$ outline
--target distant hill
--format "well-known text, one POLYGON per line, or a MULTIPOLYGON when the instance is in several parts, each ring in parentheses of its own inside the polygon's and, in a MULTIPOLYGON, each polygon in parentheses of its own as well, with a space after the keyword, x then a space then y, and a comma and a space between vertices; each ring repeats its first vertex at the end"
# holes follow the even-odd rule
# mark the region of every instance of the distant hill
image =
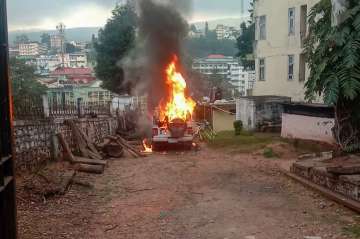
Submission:
MULTIPOLYGON (((82 28, 72 28, 66 29, 66 37, 68 41, 90 41, 93 34, 97 36, 99 31, 100 27, 86 27, 82 28)), ((31 41, 40 41, 41 34, 46 33, 52 34, 56 32, 55 30, 28 30, 24 31, 9 31, 9 41, 12 45, 17 35, 26 34, 31 41)), ((239 28, 241 23, 248 20, 248 16, 245 17, 220 19, 208 21, 210 29, 214 29, 218 24, 222 24, 239 28)), ((195 26, 199 29, 204 29, 205 25, 205 22, 194 22, 195 26)))
MULTIPOLYGON (((248 15, 243 17, 235 18, 229 18, 219 19, 208 21, 209 27, 211 30, 217 28, 215 27, 219 24, 222 24, 228 26, 235 27, 238 29, 240 28, 240 24, 245 21, 248 21, 249 19, 248 15)), ((193 24, 199 29, 204 29, 205 27, 205 21, 203 22, 195 22, 191 23, 193 24)))
MULTIPOLYGON (((85 27, 83 28, 72 28, 66 29, 66 37, 68 41, 91 41, 92 36, 94 33, 97 37, 100 27, 85 27)), ((9 43, 12 45, 17 35, 26 34, 32 42, 33 41, 40 41, 40 36, 44 33, 54 34, 57 31, 53 30, 30 30, 26 31, 10 31, 9 34, 9 43)))

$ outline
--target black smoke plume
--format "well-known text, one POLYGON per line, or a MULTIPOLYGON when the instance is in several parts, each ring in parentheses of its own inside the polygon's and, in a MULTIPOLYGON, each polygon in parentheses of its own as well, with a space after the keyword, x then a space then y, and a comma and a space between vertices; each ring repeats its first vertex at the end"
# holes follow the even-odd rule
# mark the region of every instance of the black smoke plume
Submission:
POLYGON ((165 79, 165 70, 167 66, 172 60, 174 55, 181 57, 182 53, 182 44, 188 33, 188 25, 183 16, 189 13, 191 2, 188 0, 164 0, 160 1, 148 0, 142 0, 139 4, 139 35, 142 40, 143 38, 143 47, 146 58, 145 73, 143 76, 148 83, 149 107, 153 108, 157 106, 161 100, 167 97, 167 93, 165 79))

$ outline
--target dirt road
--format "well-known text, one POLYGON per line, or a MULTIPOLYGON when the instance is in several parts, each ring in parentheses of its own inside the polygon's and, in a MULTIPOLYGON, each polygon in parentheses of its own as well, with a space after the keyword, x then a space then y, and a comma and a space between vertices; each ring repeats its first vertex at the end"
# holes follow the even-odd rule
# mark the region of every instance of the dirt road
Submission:
POLYGON ((286 159, 267 159, 249 154, 234 155, 224 150, 213 150, 205 148, 198 152, 158 154, 145 158, 137 159, 122 159, 110 161, 110 165, 105 174, 99 177, 84 176, 83 180, 92 181, 95 185, 95 189, 85 189, 75 185, 66 196, 51 199, 43 203, 20 202, 19 209, 20 222, 19 224, 21 239, 44 238, 155 239, 159 238, 170 239, 190 239, 194 238, 209 239, 292 239, 302 239, 307 236, 342 239, 342 238, 353 238, 344 234, 344 229, 356 223, 356 215, 293 182, 285 177, 279 171, 277 165, 286 159))

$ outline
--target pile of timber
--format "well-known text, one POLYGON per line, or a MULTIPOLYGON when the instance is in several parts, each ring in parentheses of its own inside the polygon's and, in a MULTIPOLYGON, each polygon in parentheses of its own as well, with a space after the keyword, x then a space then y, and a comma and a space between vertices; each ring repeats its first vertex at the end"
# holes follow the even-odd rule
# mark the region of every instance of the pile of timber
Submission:
POLYGON ((106 139, 108 142, 107 144, 103 146, 103 150, 104 149, 109 145, 116 145, 121 146, 126 153, 131 156, 135 158, 144 157, 148 156, 147 155, 141 152, 136 146, 140 144, 137 142, 129 142, 119 135, 115 136, 107 136, 106 139))
POLYGON ((75 165, 74 168, 76 171, 89 173, 102 174, 107 163, 103 158, 100 153, 95 146, 94 142, 92 142, 86 134, 80 130, 72 120, 67 120, 65 123, 70 127, 73 135, 75 146, 75 150, 78 154, 76 157, 71 150, 69 145, 66 141, 64 136, 62 133, 58 133, 57 136, 61 145, 63 149, 63 156, 65 160, 70 162, 71 164, 75 165))

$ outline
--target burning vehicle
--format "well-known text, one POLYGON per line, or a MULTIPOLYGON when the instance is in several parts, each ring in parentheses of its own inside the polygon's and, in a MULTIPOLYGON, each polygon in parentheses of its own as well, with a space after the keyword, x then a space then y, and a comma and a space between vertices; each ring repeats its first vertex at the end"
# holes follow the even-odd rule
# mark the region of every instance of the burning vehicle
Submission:
POLYGON ((154 150, 158 150, 170 144, 180 144, 190 149, 192 147, 194 136, 194 122, 192 121, 192 117, 196 104, 194 100, 186 95, 187 87, 186 81, 182 75, 178 70, 178 57, 175 55, 172 61, 166 69, 166 84, 168 88, 168 95, 167 99, 162 101, 155 111, 153 117, 152 140, 152 145, 154 150))

